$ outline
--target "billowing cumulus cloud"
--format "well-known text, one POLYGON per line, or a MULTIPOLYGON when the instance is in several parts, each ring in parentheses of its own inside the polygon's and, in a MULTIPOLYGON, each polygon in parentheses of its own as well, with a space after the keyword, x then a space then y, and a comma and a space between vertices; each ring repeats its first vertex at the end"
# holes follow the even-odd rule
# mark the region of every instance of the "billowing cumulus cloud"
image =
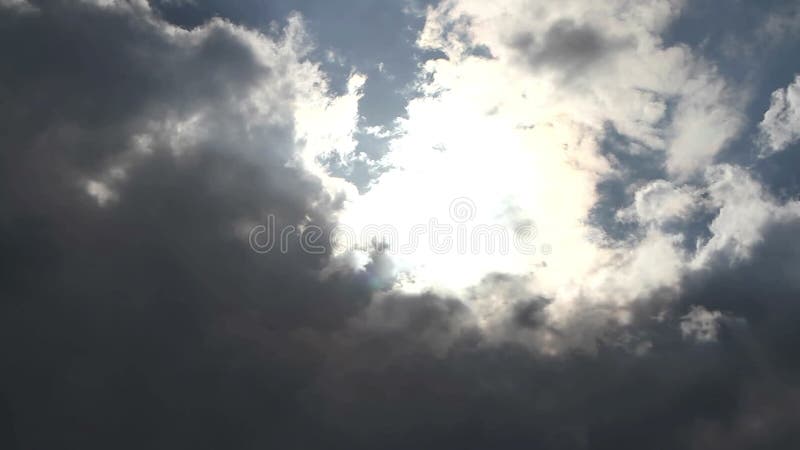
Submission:
POLYGON ((297 3, 297 12, 260 17, 268 8, 253 2, 41 1, 0 1, 0 205, 0 444, 5 448, 291 448, 794 449, 798 444, 797 344, 800 207, 791 184, 775 190, 756 165, 736 159, 727 146, 752 138, 749 129, 786 136, 792 85, 772 98, 771 116, 755 117, 726 72, 697 48, 668 37, 693 5, 676 0, 544 3, 535 0, 406 2, 400 12, 415 19, 397 25, 417 40, 403 43, 380 39, 342 49, 328 48, 319 20, 349 36, 381 8, 357 1, 335 14, 314 1, 297 3), (375 113, 381 86, 391 86, 404 104, 375 113), (408 87, 369 81, 388 72, 414 79, 408 87), (385 152, 364 153, 364 134, 386 142, 385 152), (347 165, 379 165, 364 184, 347 165), (418 59, 404 69, 381 48, 418 59), (365 118, 369 113, 396 114, 394 120, 365 118), (623 184, 616 199, 604 188, 623 184))

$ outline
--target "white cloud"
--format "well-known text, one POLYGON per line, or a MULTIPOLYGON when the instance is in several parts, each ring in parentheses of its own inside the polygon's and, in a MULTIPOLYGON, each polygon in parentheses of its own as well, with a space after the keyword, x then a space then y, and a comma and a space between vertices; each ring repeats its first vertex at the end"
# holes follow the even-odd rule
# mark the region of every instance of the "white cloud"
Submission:
POLYGON ((635 199, 633 205, 618 212, 617 217, 624 221, 635 221, 645 224, 662 225, 671 221, 685 219, 699 206, 697 192, 689 188, 676 186, 666 180, 656 180, 638 190, 635 194, 635 199))
POLYGON ((732 263, 744 260, 750 257, 752 249, 764 240, 764 233, 769 225, 780 223, 800 217, 800 203, 793 201, 781 204, 767 193, 758 181, 752 178, 748 172, 741 168, 727 165, 709 167, 706 174, 707 191, 713 206, 719 211, 716 217, 709 226, 712 235, 708 242, 700 248, 692 263, 695 268, 705 267, 715 259, 721 258, 732 263))
POLYGON ((724 82, 716 73, 714 69, 703 62, 692 62, 685 79, 679 81, 681 85, 679 92, 680 97, 673 113, 674 118, 668 130, 670 137, 667 149, 668 154, 667 167, 672 174, 681 180, 713 163, 714 156, 738 133, 744 119, 738 111, 742 104, 737 101, 724 82))
POLYGON ((85 187, 88 194, 94 198, 101 207, 106 205, 110 201, 115 200, 117 196, 105 183, 93 180, 86 181, 85 187))
POLYGON ((784 89, 778 89, 772 93, 770 107, 765 113, 762 121, 759 125, 761 141, 760 157, 767 157, 774 153, 784 150, 793 143, 800 139, 800 75, 798 75, 792 83, 784 89))
MULTIPOLYGON (((738 130, 740 119, 725 82, 710 64, 697 57, 685 46, 666 47, 659 36, 681 9, 683 1, 658 0, 643 3, 568 1, 555 8, 548 1, 518 0, 488 3, 475 0, 450 0, 428 10, 419 46, 443 51, 448 57, 429 61, 422 68, 419 87, 423 94, 408 104, 408 117, 398 120, 398 132, 384 165, 394 168, 381 176, 366 195, 351 199, 340 220, 357 228, 371 223, 399 225, 401 237, 415 224, 425 224, 433 217, 446 222, 448 205, 454 198, 469 197, 477 206, 476 223, 510 225, 524 222, 537 224, 537 244, 551 246, 553 253, 507 257, 444 256, 421 252, 406 257, 396 266, 413 272, 415 283, 405 288, 464 290, 494 271, 530 276, 531 288, 556 299, 597 298, 624 302, 675 281, 682 257, 678 237, 653 232, 638 248, 609 248, 588 238, 595 230, 586 221, 598 199, 597 184, 614 172, 599 148, 608 123, 649 152, 665 152, 672 179, 664 183, 680 182, 709 164, 714 156, 738 130), (488 48, 492 58, 481 57, 469 50, 478 45, 488 48), (648 260, 648 252, 660 253, 657 265, 648 260)), ((691 210, 691 189, 677 188, 675 198, 643 198, 633 209, 641 221, 662 222, 691 210)))
POLYGON ((686 339, 691 339, 703 343, 716 342, 718 338, 719 328, 720 328, 719 321, 723 316, 719 311, 709 311, 701 306, 694 306, 688 314, 681 319, 680 327, 682 335, 686 339))
MULTIPOLYGON (((556 103, 546 106, 565 110, 565 114, 597 128, 610 121, 621 133, 657 151, 666 151, 668 167, 672 176, 683 179, 706 167, 729 140, 737 134, 744 120, 739 112, 741 104, 712 64, 694 55, 686 45, 664 46, 660 34, 682 8, 684 2, 661 0, 634 3, 627 1, 593 2, 577 0, 562 2, 556 9, 547 1, 519 0, 492 3, 465 0, 445 2, 431 13, 420 41, 422 45, 444 50, 450 61, 463 61, 465 49, 474 44, 486 45, 499 63, 517 69, 513 76, 520 81, 537 79, 556 103), (574 53, 572 57, 563 56, 556 60, 543 57, 550 52, 541 48, 549 45, 560 53, 574 53), (553 32, 565 23, 574 23, 572 33, 561 32, 556 34, 564 43, 554 42, 553 32)), ((523 86, 509 86, 521 92, 523 86)))

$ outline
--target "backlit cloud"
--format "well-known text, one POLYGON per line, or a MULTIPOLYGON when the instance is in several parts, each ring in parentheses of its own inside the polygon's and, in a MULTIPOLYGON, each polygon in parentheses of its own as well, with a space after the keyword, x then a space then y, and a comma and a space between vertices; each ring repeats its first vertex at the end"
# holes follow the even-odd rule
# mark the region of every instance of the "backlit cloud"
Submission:
POLYGON ((792 2, 627 1, 329 0, 290 1, 0 0, 0 355, 0 448, 91 448, 594 449, 794 449, 798 447, 797 389, 800 306, 800 205, 793 146, 797 139, 797 81, 785 85, 800 69, 782 53, 797 54, 792 2))

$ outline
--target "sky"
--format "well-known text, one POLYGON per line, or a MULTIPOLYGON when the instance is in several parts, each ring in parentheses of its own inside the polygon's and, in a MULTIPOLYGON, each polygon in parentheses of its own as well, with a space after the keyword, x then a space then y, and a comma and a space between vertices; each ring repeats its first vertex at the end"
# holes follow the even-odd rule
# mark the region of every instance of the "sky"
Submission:
POLYGON ((94 448, 366 449, 727 450, 800 448, 800 94, 800 3, 796 0, 498 0, 0 0, 0 414, 0 447, 9 449, 94 448))

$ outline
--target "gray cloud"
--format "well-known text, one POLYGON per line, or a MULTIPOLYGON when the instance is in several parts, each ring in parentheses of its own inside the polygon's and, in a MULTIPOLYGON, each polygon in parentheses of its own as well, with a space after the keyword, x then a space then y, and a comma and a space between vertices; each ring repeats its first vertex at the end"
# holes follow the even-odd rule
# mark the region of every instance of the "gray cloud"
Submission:
POLYGON ((557 69, 570 77, 579 75, 595 63, 612 56, 617 51, 636 44, 632 39, 607 36, 604 32, 586 24, 578 24, 568 18, 553 23, 539 38, 531 33, 523 33, 516 36, 511 43, 512 47, 517 49, 527 64, 534 68, 549 67, 557 69))

